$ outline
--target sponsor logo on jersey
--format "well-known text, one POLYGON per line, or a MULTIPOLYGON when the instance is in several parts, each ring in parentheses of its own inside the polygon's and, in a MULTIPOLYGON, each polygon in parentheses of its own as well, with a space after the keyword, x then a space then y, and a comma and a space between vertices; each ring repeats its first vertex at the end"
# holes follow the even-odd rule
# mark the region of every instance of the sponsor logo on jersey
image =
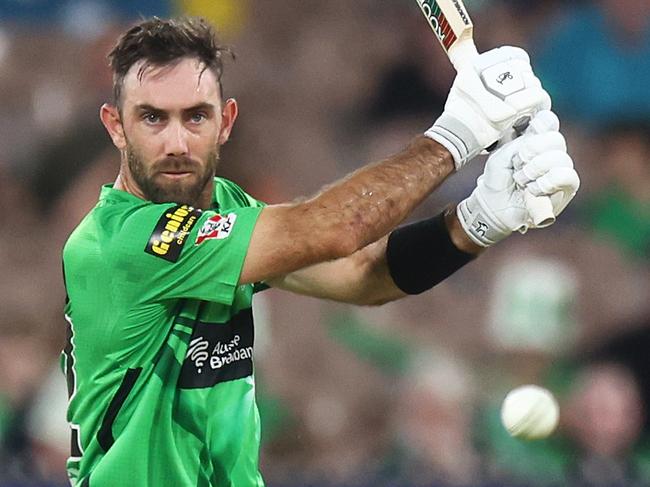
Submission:
POLYGON ((226 216, 218 215, 218 214, 208 219, 199 230, 195 243, 198 246, 206 240, 215 239, 225 239, 229 237, 235 222, 237 214, 231 213, 226 216))
POLYGON ((181 205, 171 208, 165 212, 159 220, 145 248, 145 252, 171 262, 176 262, 191 230, 199 219, 201 211, 187 205, 181 205))
POLYGON ((185 357, 178 383, 179 387, 187 389, 211 387, 219 383, 251 376, 253 369, 252 357, 254 336, 252 312, 250 308, 232 317, 228 323, 209 323, 197 322, 194 326, 194 330, 185 357))

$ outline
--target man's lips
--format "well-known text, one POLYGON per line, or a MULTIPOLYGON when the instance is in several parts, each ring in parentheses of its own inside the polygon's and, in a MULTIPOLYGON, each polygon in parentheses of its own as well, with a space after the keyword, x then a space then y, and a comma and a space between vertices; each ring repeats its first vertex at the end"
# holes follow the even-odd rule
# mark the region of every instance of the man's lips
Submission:
POLYGON ((192 175, 194 173, 191 171, 183 171, 172 170, 168 171, 160 171, 160 174, 166 177, 174 179, 178 179, 192 175))

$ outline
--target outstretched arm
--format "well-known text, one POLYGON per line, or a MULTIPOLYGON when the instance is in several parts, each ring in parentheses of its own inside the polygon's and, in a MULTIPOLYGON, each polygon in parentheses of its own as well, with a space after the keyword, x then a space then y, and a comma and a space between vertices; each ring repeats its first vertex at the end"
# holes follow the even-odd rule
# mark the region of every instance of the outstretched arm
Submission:
POLYGON ((558 216, 574 196, 579 186, 579 178, 567 153, 566 144, 559 130, 559 123, 553 112, 545 111, 538 114, 524 136, 505 145, 490 157, 472 195, 457 206, 456 211, 445 212, 443 225, 435 225, 437 218, 404 227, 346 258, 310 267, 270 281, 272 286, 306 295, 363 305, 377 305, 428 289, 468 262, 484 249, 503 239, 516 230, 523 231, 536 226, 525 203, 524 191, 530 191, 537 196, 549 197, 553 203, 553 217, 558 216))
POLYGON ((424 136, 416 137, 406 150, 381 162, 366 166, 327 188, 313 198, 301 203, 270 206, 262 211, 252 235, 240 279, 241 284, 273 279, 312 265, 349 256, 386 235, 406 218, 414 208, 453 172, 482 150, 503 137, 520 117, 550 106, 550 99, 533 73, 526 52, 513 48, 500 48, 481 55, 471 64, 460 71, 452 87, 444 112, 424 136), (515 91, 509 88, 503 93, 495 93, 488 77, 507 72, 520 81, 515 91))

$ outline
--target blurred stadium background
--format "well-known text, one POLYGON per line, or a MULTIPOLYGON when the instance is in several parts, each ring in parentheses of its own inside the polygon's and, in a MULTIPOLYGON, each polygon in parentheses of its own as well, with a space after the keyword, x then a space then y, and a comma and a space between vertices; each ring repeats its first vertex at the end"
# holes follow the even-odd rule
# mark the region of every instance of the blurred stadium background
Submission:
MULTIPOLYGON (((650 397, 650 316, 648 259, 650 238, 650 0, 466 0, 477 27, 477 45, 482 50, 508 43, 528 48, 536 70, 553 97, 584 187, 553 229, 512 237, 427 294, 378 308, 355 308, 269 291, 257 297, 257 378, 263 425, 262 465, 269 486, 650 486, 649 423, 645 413, 650 397), (498 422, 498 406, 506 391, 525 382, 546 385, 558 395, 563 410, 560 431, 550 439, 528 444, 508 438, 498 422)), ((64 381, 57 364, 64 337, 60 250, 68 234, 96 200, 100 184, 114 180, 119 160, 98 120, 98 106, 109 98, 111 81, 104 57, 121 29, 141 17, 187 13, 211 18, 238 56, 225 70, 225 91, 240 100, 240 115, 232 142, 224 149, 222 172, 260 199, 275 203, 308 194, 366 162, 388 154, 428 127, 440 112, 454 73, 412 0, 112 0, 0 0, 0 431, 0 486, 66 486, 64 464, 69 445, 64 381)), ((418 210, 416 217, 428 216, 470 193, 481 165, 477 163, 451 180, 418 210)))

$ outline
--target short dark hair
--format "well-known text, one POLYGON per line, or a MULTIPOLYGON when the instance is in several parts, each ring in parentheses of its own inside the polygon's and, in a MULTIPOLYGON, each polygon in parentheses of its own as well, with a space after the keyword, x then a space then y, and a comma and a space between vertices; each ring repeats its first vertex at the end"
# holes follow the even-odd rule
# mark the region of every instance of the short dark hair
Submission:
POLYGON ((182 17, 171 19, 162 19, 155 17, 143 21, 132 27, 119 38, 117 43, 108 55, 110 66, 113 72, 113 102, 118 107, 121 99, 124 78, 132 66, 141 60, 145 61, 137 74, 140 79, 149 65, 161 66, 166 65, 185 57, 196 57, 204 64, 204 69, 210 69, 216 77, 221 92, 221 78, 223 70, 223 53, 229 54, 234 59, 234 55, 230 48, 219 44, 214 28, 205 19, 193 17, 182 17))

